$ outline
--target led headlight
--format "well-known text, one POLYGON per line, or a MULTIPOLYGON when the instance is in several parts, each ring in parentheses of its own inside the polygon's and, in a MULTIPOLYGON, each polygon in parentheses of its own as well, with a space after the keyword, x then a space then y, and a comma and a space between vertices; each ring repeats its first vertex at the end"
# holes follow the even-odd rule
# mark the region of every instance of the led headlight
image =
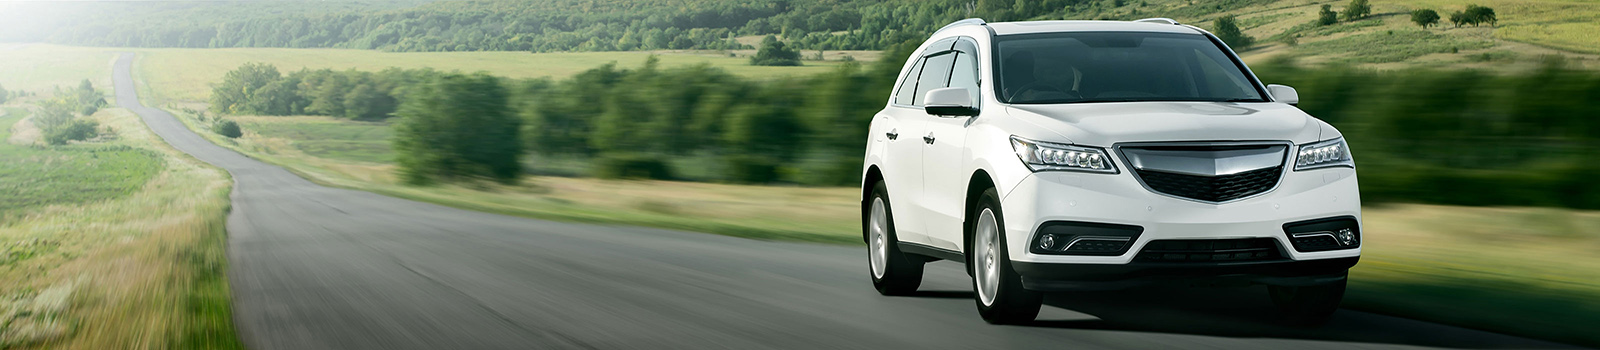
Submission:
POLYGON ((1061 144, 1034 141, 1013 136, 1011 142, 1014 150, 1021 160, 1033 171, 1062 170, 1107 173, 1116 173, 1117 171, 1111 160, 1104 151, 1098 148, 1061 144))
POLYGON ((1353 159, 1343 138, 1337 138, 1331 140, 1323 141, 1299 146, 1294 162, 1296 171, 1338 166, 1354 167, 1353 159))

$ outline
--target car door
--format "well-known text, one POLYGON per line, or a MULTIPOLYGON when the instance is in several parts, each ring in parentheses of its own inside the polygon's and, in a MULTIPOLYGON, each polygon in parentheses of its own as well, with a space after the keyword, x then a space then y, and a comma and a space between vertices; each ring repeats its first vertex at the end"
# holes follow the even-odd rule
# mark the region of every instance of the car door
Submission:
POLYGON ((870 136, 888 143, 882 156, 884 181, 891 200, 891 209, 896 236, 899 241, 927 244, 923 221, 919 219, 920 208, 916 206, 922 191, 922 160, 923 145, 918 137, 923 129, 925 112, 915 105, 913 96, 917 89, 916 85, 925 60, 919 57, 897 87, 892 102, 881 112, 885 122, 880 134, 870 136))
MULTIPOLYGON (((930 245, 940 248, 961 251, 965 210, 966 189, 971 172, 965 163, 965 146, 967 127, 974 117, 928 115, 925 119, 923 162, 923 196, 920 201, 925 206, 922 219, 925 223, 930 245)), ((975 41, 963 37, 947 56, 952 57, 946 86, 967 88, 975 107, 980 107, 979 75, 975 41)))

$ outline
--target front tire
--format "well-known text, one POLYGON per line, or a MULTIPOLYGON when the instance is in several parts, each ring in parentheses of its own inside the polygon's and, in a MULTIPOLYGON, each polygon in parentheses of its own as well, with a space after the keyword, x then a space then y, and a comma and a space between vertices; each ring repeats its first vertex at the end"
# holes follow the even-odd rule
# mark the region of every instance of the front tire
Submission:
POLYGON ((925 261, 909 256, 899 250, 890 203, 884 183, 880 181, 873 185, 872 195, 865 209, 867 237, 869 249, 869 271, 874 287, 880 294, 888 296, 900 296, 913 294, 918 288, 922 280, 925 261))
POLYGON ((969 264, 976 296, 977 309, 984 320, 992 324, 1017 324, 1033 321, 1042 307, 1042 297, 1040 293, 1024 289, 1021 282, 1021 276, 1012 268, 1005 242, 1004 228, 997 194, 992 188, 983 193, 978 206, 972 215, 973 242, 969 243, 971 260, 969 264))
POLYGON ((1326 323, 1338 308, 1346 289, 1347 279, 1341 279, 1339 282, 1325 285, 1292 287, 1288 286, 1268 286, 1269 296, 1282 313, 1286 321, 1294 325, 1307 326, 1318 326, 1326 323))

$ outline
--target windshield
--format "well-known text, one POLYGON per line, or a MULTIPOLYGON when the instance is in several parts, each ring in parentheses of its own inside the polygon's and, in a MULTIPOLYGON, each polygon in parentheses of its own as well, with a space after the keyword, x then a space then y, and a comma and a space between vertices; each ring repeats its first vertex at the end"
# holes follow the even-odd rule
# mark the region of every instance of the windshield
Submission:
POLYGON ((996 65, 998 93, 1002 101, 1015 104, 1040 104, 1106 102, 1159 101, 1266 102, 1261 93, 1234 61, 1206 37, 1198 34, 1119 32, 1070 32, 1005 36, 997 37, 998 58, 996 65))

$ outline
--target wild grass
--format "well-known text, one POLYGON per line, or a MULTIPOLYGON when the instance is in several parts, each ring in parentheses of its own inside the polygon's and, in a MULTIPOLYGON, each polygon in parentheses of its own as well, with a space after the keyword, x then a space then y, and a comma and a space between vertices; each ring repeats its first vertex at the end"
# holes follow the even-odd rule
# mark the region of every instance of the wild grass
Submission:
POLYGON ((394 154, 390 146, 391 129, 388 123, 345 121, 317 117, 234 117, 248 133, 252 133, 262 138, 271 138, 289 140, 296 149, 308 155, 327 159, 346 160, 375 163, 392 163, 394 154))
POLYGON ((110 85, 110 63, 115 54, 111 48, 93 48, 32 44, 8 44, 0 44, 0 85, 9 91, 24 91, 46 95, 56 87, 69 88, 74 87, 88 76, 97 87, 105 87, 110 85))
POLYGON ((1368 33, 1321 41, 1300 44, 1297 49, 1299 54, 1330 56, 1332 60, 1355 63, 1379 63, 1398 62, 1437 53, 1454 53, 1464 50, 1486 49, 1495 45, 1490 41, 1448 36, 1417 29, 1403 29, 1368 33))
MULTIPOLYGON (((35 145, 22 145, 0 142, 0 220, 5 220, 28 208, 57 204, 75 204, 124 197, 140 190, 144 184, 162 168, 160 156, 151 150, 126 146, 89 143, 50 147, 35 145)), ((0 124, 6 130, 0 130, 0 140, 10 140, 10 129, 27 111, 22 108, 8 108, 4 117, 0 117, 0 124)))
MULTIPOLYGON (((227 175, 169 147, 151 134, 133 114, 121 109, 106 109, 92 117, 118 134, 116 138, 103 141, 105 147, 128 147, 148 156, 156 170, 127 195, 85 202, 58 203, 31 207, 0 222, 0 252, 12 257, 0 264, 0 349, 174 349, 185 348, 240 349, 232 324, 226 270, 224 230, 230 184, 227 175)), ((83 169, 97 174, 121 169, 83 169)), ((79 178, 68 181, 93 181, 79 178)))

